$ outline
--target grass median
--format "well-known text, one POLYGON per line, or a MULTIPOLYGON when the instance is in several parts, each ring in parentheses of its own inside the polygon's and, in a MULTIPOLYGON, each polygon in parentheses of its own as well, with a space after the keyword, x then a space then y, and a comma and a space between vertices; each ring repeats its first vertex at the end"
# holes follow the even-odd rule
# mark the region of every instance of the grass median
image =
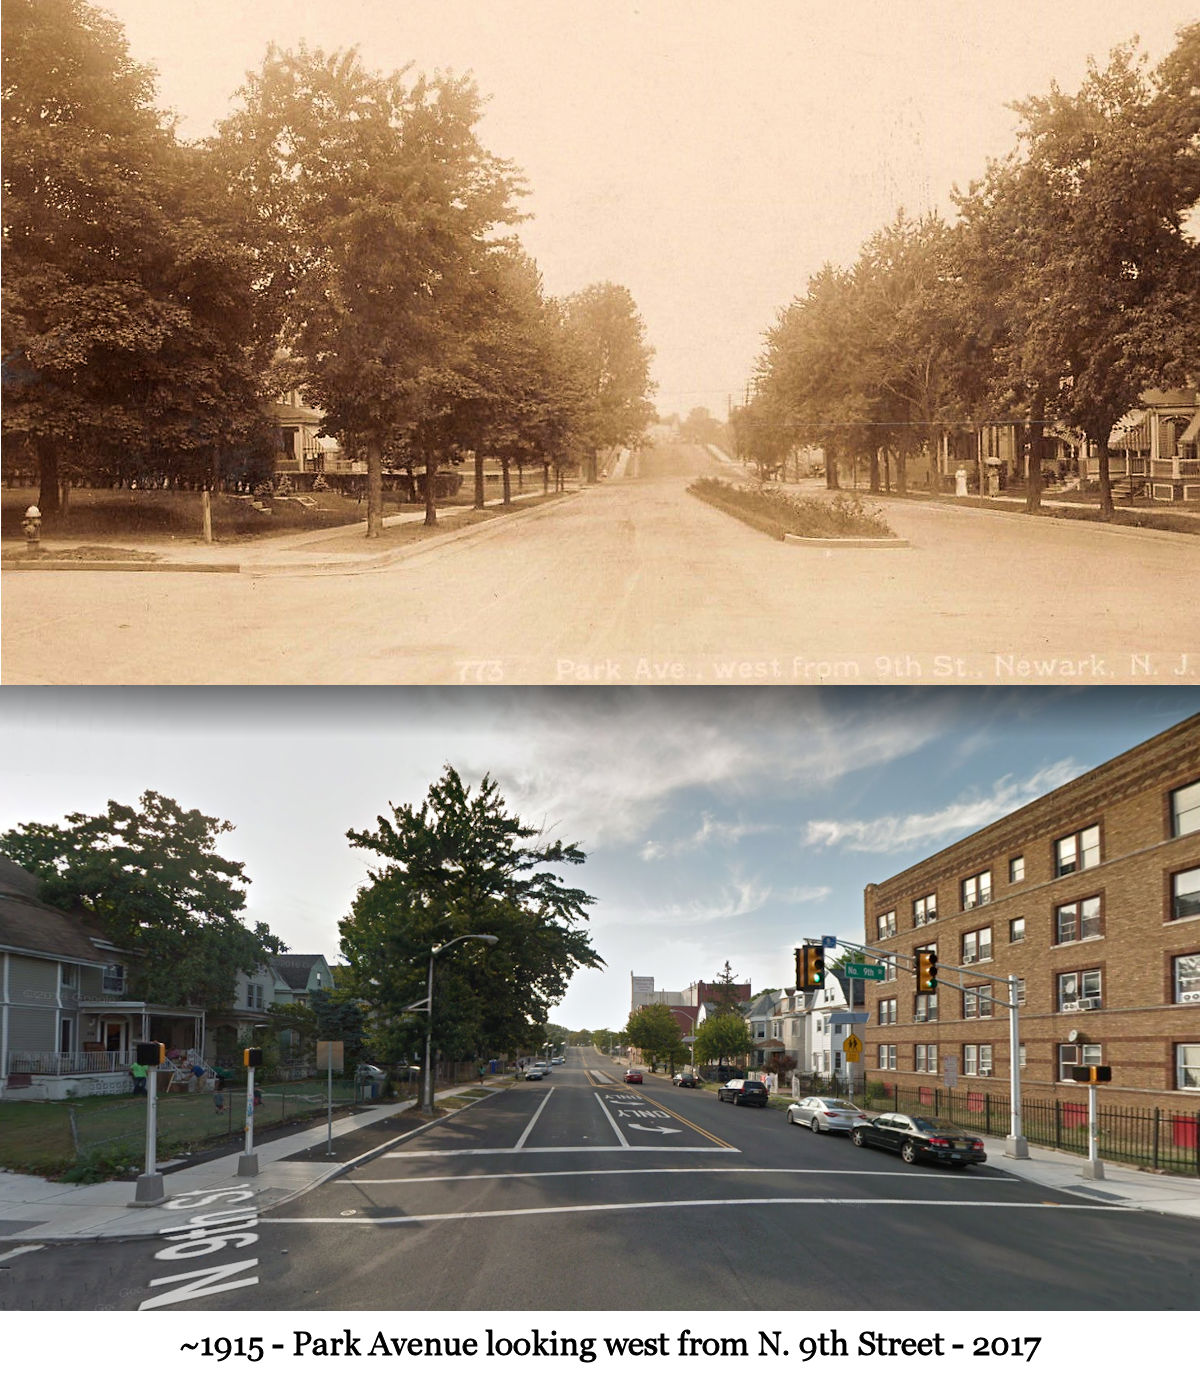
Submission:
POLYGON ((894 533, 874 507, 855 496, 840 494, 819 498, 799 496, 772 485, 740 485, 712 477, 693 482, 688 488, 689 493, 776 539, 782 540, 787 534, 816 539, 871 539, 894 538, 894 533))

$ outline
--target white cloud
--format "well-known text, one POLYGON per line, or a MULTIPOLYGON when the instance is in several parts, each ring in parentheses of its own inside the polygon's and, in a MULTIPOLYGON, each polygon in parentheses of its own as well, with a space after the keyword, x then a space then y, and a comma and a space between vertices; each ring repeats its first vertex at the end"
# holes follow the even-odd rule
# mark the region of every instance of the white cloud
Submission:
POLYGON ((801 886, 780 892, 776 897, 778 901, 789 904, 798 904, 819 902, 827 898, 833 892, 830 886, 801 886))
POLYGON ((751 878, 733 880, 722 886, 709 897, 669 903, 661 906, 617 911, 610 907, 605 910, 606 923, 618 922, 636 925, 696 925, 740 918, 755 913, 771 899, 771 887, 751 878))
POLYGON ((665 843, 652 840, 645 843, 640 853, 642 860, 647 862, 661 860, 673 855, 685 854, 711 844, 733 846, 748 836, 765 833, 776 829, 771 824, 744 822, 724 822, 705 812, 696 831, 689 836, 665 843))
POLYGON ((1086 770, 1084 766, 1065 758, 1020 781, 1009 774, 996 781, 989 795, 961 799, 934 812, 882 817, 868 821, 813 820, 806 824, 802 843, 807 846, 830 847, 841 845, 860 852, 885 852, 902 850, 924 844, 943 842, 959 833, 981 828, 1069 781, 1086 770))

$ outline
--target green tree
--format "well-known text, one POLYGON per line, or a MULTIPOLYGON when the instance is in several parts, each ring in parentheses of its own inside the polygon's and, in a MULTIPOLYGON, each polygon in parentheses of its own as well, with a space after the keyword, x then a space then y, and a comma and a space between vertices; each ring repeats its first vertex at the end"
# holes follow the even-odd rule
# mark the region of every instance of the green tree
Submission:
POLYGON ((349 831, 349 842, 379 860, 340 926, 342 951, 353 970, 355 986, 399 1045, 411 1045, 415 1025, 424 1031, 424 1016, 406 1010, 424 999, 430 950, 464 934, 494 935, 495 946, 466 941, 436 960, 433 1037, 441 1052, 462 1060, 486 1053, 511 1053, 534 1043, 577 968, 602 966, 584 926, 592 895, 566 884, 552 867, 583 864, 586 855, 575 845, 546 840, 509 811, 496 783, 487 775, 473 792, 448 765, 420 805, 391 806, 373 830, 349 831))
POLYGON ((218 855, 216 838, 234 829, 230 823, 182 807, 174 801, 148 789, 135 808, 110 801, 103 815, 69 814, 62 825, 26 823, 0 835, 0 851, 42 879, 42 898, 57 907, 88 913, 113 943, 131 957, 130 979, 136 997, 150 1002, 218 1008, 232 1004, 238 971, 250 975, 272 953, 284 952, 284 945, 260 922, 249 928, 243 920, 246 878, 243 864, 218 855))
POLYGON ((708 1017, 697 1025, 693 1050, 696 1064, 727 1063, 743 1058, 749 1054, 752 1045, 748 1023, 738 1012, 727 1010, 708 1017))
POLYGON ((728 959, 710 987, 710 999, 717 1014, 724 1012, 740 1012, 741 1000, 737 976, 733 971, 730 963, 728 959))
POLYGON ((311 993, 310 1004, 314 1019, 313 1033, 316 1039, 343 1042, 345 1062, 348 1068, 361 1059, 367 1034, 366 1016, 361 999, 348 990, 335 987, 331 990, 320 989, 311 993))
POLYGON ((665 1059, 673 1072, 676 1063, 686 1062, 688 1055, 678 1023, 666 1005, 652 1004, 640 1008, 631 1014, 622 1033, 623 1040, 637 1047, 652 1064, 665 1059))

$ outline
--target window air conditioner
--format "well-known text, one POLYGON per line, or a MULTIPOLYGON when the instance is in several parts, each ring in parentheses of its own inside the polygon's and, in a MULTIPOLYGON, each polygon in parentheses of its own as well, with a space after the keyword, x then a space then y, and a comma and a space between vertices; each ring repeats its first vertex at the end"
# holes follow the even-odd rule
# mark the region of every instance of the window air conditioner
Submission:
POLYGON ((916 1011, 914 1014, 914 1020, 917 1022, 925 1022, 928 1018, 927 1012, 923 1011, 916 1011))
POLYGON ((1102 999, 1098 996, 1079 999, 1078 1006, 1080 1010, 1091 1010, 1100 1008, 1102 999))
POLYGON ((964 964, 969 964, 977 961, 977 957, 973 954, 964 954, 963 959, 964 964))
POLYGON ((1067 1001, 1062 1003, 1060 1010, 1063 1012, 1074 1012, 1078 1010, 1080 1003, 1077 1001, 1067 1001))
POLYGON ((982 1077, 990 1077, 992 1074, 992 1070, 989 1068, 985 1069, 980 1069, 978 1074, 982 1077))

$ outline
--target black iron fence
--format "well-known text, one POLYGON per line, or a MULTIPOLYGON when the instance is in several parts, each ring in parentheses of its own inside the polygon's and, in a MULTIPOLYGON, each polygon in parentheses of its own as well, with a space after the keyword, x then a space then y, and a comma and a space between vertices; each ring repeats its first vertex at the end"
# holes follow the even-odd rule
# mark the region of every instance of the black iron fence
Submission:
MULTIPOLYGON (((1099 1155, 1104 1160, 1180 1173, 1200 1175, 1200 1112, 1157 1108, 1144 1109, 1104 1105, 1102 1099, 1098 1106, 1099 1155)), ((903 1112, 950 1119, 961 1126, 991 1136, 1007 1136, 1010 1129, 1010 1098, 1006 1093, 969 1088, 952 1090, 939 1086, 910 1088, 867 1082, 864 1106, 871 1110, 903 1112)), ((1022 1133, 1029 1143, 1087 1155, 1089 1143, 1087 1102, 1022 1098, 1022 1133)))

